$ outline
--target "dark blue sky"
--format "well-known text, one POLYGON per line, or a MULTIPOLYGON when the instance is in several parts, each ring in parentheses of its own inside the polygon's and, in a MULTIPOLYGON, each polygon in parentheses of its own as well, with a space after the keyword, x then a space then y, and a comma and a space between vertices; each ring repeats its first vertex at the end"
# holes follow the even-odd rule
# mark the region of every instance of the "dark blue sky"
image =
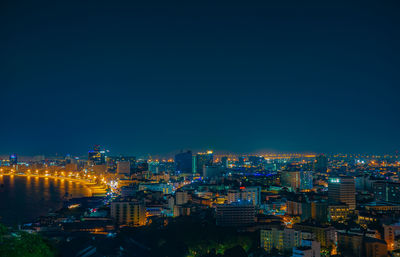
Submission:
POLYGON ((400 5, 398 1, 273 1, 255 1, 227 2, 216 1, 148 2, 148 6, 139 3, 148 1, 36 1, 26 2, 6 0, 0 2, 0 73, 2 122, 0 128, 0 154, 16 152, 22 155, 65 153, 83 154, 93 144, 102 144, 115 153, 138 153, 163 154, 189 148, 195 150, 210 148, 223 151, 246 152, 265 150, 288 151, 391 153, 400 148, 399 86, 400 50, 400 5))

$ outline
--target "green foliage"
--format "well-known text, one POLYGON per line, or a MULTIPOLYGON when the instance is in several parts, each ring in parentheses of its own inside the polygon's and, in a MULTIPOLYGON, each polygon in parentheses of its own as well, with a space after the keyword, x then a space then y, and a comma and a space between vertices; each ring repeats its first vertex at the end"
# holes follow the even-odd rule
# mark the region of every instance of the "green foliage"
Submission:
POLYGON ((3 237, 7 234, 8 230, 7 227, 2 224, 0 224, 0 244, 3 240, 3 237))
POLYGON ((195 217, 179 217, 170 221, 167 227, 160 228, 159 224, 142 228, 135 231, 127 232, 126 236, 131 236, 136 232, 135 240, 139 241, 151 248, 151 256, 164 257, 184 257, 217 256, 223 256, 228 249, 238 247, 245 252, 257 245, 257 238, 258 234, 254 235, 251 233, 239 233, 233 228, 227 228, 217 227, 214 220, 194 218, 195 217))
MULTIPOLYGON (((0 244, 0 256, 5 257, 51 257, 56 256, 54 252, 45 240, 41 237, 37 235, 24 232, 20 232, 16 236, 6 235, 1 235, 2 241, 0 244)), ((1 228, 0 226, 0 230, 4 230, 1 228)))

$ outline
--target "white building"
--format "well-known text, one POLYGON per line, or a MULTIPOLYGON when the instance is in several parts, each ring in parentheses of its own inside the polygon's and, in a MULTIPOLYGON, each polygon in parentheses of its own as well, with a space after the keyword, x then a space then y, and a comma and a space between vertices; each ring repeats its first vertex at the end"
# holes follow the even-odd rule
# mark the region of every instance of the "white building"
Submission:
POLYGON ((240 189, 234 190, 229 190, 227 200, 228 198, 228 203, 239 202, 250 202, 254 205, 256 206, 260 204, 261 202, 261 187, 241 187, 240 189))

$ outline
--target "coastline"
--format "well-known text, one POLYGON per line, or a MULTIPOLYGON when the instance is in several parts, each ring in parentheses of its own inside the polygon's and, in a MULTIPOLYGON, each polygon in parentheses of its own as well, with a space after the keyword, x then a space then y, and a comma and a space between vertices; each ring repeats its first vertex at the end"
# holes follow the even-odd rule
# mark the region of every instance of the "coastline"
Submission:
MULTIPOLYGON (((16 228, 20 225, 33 222, 42 215, 46 216, 52 213, 56 213, 64 207, 66 203, 74 199, 87 198, 93 198, 105 196, 105 188, 86 180, 66 177, 50 176, 31 174, 6 174, 0 174, 0 178, 4 178, 8 180, 14 180, 13 177, 19 180, 24 180, 28 181, 32 179, 44 181, 49 181, 51 187, 58 188, 59 183, 67 182, 79 185, 79 187, 84 188, 85 194, 82 195, 74 193, 68 190, 65 195, 62 192, 60 200, 52 200, 53 204, 43 204, 42 202, 44 198, 40 196, 35 198, 33 202, 38 204, 33 204, 33 206, 28 192, 28 200, 26 202, 25 206, 32 206, 20 209, 20 207, 16 208, 13 201, 8 203, 6 201, 2 208, 1 223, 11 227, 16 228), (23 215, 15 212, 23 212, 32 209, 30 208, 37 209, 36 205, 42 205, 42 213, 37 215, 24 218, 23 215), (55 204, 56 207, 50 207, 55 204)), ((7 195, 7 183, 1 184, 0 193, 3 191, 7 195)), ((39 196, 41 191, 44 189, 39 189, 39 196)), ((11 194, 15 196, 17 194, 13 193, 11 194)), ((18 192, 25 192, 23 191, 15 191, 18 192)), ((36 209, 36 215, 38 212, 36 209)), ((47 182, 40 182, 45 183, 47 182)))
POLYGON ((77 182, 84 185, 84 186, 88 188, 91 193, 91 197, 105 196, 107 189, 103 186, 97 184, 93 182, 82 179, 73 178, 69 177, 64 177, 48 175, 31 174, 13 173, 15 174, 6 173, 2 173, 0 176, 11 176, 26 177, 43 178, 47 179, 47 178, 51 179, 64 181, 64 180, 72 182, 77 182))

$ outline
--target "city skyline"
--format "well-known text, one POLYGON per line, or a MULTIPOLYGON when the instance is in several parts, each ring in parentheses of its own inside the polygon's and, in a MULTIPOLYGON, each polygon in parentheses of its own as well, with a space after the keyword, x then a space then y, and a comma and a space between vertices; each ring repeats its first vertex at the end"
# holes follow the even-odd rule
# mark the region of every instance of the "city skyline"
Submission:
POLYGON ((0 1, 0 107, 2 111, 0 135, 0 257, 7 257, 365 257, 400 257, 400 75, 400 1, 301 1, 297 0, 275 1, 138 1, 126 0, 12 1, 0 1))

